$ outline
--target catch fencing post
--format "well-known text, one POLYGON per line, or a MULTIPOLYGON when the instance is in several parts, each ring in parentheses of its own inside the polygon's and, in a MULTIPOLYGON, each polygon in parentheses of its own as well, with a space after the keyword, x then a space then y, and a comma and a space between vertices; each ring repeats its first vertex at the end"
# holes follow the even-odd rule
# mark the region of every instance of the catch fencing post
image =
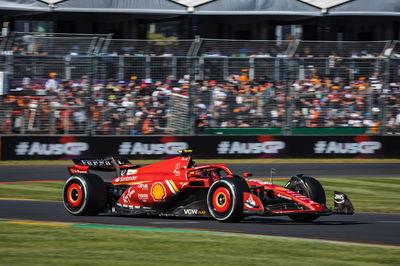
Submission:
POLYGON ((124 62, 126 61, 124 60, 125 56, 121 55, 119 55, 118 58, 118 72, 117 76, 119 81, 124 80, 125 66, 124 62))
POLYGON ((65 73, 65 79, 71 79, 71 57, 72 56, 68 55, 64 57, 65 73))
POLYGON ((205 62, 204 57, 200 57, 199 56, 197 65, 199 70, 198 78, 199 80, 203 80, 204 78, 204 64, 205 66, 204 62, 204 60, 205 62))
POLYGON ((225 80, 228 77, 229 73, 229 59, 231 58, 223 58, 223 76, 221 80, 225 80))
POLYGON ((281 80, 280 79, 280 60, 279 58, 275 58, 274 67, 275 69, 274 73, 274 77, 275 81, 281 80))
MULTIPOLYGON (((173 77, 175 77, 175 79, 180 78, 178 77, 177 76, 177 59, 174 55, 173 57, 168 58, 171 59, 171 72, 173 77)), ((192 77, 192 75, 189 76, 192 77)))
POLYGON ((387 111, 387 107, 385 103, 386 98, 390 88, 390 59, 387 58, 383 60, 384 67, 383 74, 383 85, 382 89, 385 93, 381 94, 379 98, 380 103, 381 117, 381 122, 379 125, 379 132, 382 136, 383 135, 387 134, 387 127, 386 122, 387 116, 386 118, 387 111))
POLYGON ((255 76, 255 61, 254 57, 250 57, 249 60, 249 78, 250 80, 254 80, 255 76))
POLYGON ((10 54, 5 56, 5 71, 8 72, 9 78, 14 78, 14 55, 10 54))
POLYGON ((151 58, 150 56, 146 56, 145 61, 145 77, 146 79, 150 79, 151 77, 151 58))

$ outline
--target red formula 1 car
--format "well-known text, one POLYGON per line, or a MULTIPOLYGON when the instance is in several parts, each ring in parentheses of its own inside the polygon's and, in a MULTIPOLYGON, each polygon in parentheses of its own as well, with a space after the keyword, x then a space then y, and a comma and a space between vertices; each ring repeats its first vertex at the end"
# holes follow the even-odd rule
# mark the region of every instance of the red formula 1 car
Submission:
POLYGON ((69 168, 71 176, 65 183, 63 191, 63 200, 65 208, 73 215, 95 215, 101 213, 106 213, 136 215, 141 214, 164 216, 189 217, 212 217, 220 221, 240 221, 246 216, 255 215, 272 216, 287 215, 295 221, 304 222, 312 221, 323 215, 340 214, 353 214, 354 210, 350 201, 344 193, 334 192, 334 207, 332 211, 326 207, 325 191, 319 182, 314 178, 301 175, 292 176, 284 187, 257 180, 253 180, 233 174, 227 166, 220 164, 203 165, 197 166, 190 156, 190 150, 180 151, 180 156, 160 162, 144 166, 132 165, 128 160, 111 158, 105 159, 88 160, 74 159, 75 166, 69 168), (110 182, 105 182, 97 175, 88 173, 90 169, 109 171, 116 171, 117 177, 110 182))

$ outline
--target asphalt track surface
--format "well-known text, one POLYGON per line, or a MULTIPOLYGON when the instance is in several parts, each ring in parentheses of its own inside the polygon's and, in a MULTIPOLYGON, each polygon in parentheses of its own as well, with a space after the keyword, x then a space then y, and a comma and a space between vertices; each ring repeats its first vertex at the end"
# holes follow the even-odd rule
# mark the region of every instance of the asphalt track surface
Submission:
MULTIPOLYGON (((121 225, 178 228, 186 228, 204 230, 293 237, 320 239, 373 244, 396 245, 400 246, 400 214, 376 214, 358 213, 352 216, 342 215, 336 215, 321 217, 316 221, 311 223, 296 223, 285 217, 251 217, 240 223, 221 223, 211 219, 188 219, 149 217, 120 217, 103 215, 97 216, 71 216, 64 208, 61 202, 18 201, 14 200, 0 200, 0 218, 7 219, 24 219, 86 223, 115 224, 121 225)), ((278 169, 278 177, 288 177, 296 173, 301 173, 318 177, 400 177, 400 164, 394 164, 269 164, 263 165, 249 164, 243 165, 236 164, 230 165, 232 170, 239 173, 251 171, 255 177, 265 177, 265 171, 269 172, 270 167, 278 169)), ((0 182, 43 180, 65 180, 68 176, 65 166, 0 166, 0 182)), ((107 173, 107 179, 111 178, 111 174, 107 173)))
POLYGON ((62 221, 84 223, 116 224, 120 225, 141 226, 193 229, 267 235, 323 239, 352 242, 357 242, 375 244, 400 245, 400 215, 386 214, 364 214, 362 213, 351 216, 338 215, 334 216, 322 217, 312 223, 296 223, 285 217, 257 217, 249 218, 240 223, 223 223, 210 219, 187 219, 151 217, 151 218, 138 217, 94 216, 72 216, 65 210, 61 202, 14 201, 2 200, 0 203, 0 218, 11 219, 27 219, 53 221, 62 221))

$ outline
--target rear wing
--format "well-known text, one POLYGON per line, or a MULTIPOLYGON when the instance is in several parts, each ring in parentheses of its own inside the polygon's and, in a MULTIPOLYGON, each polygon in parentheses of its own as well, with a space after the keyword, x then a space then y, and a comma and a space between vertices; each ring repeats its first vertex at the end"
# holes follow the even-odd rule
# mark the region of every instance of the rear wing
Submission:
POLYGON ((133 168, 137 168, 141 166, 137 165, 133 165, 127 158, 120 158, 108 157, 110 158, 98 159, 73 159, 75 166, 68 167, 70 174, 83 173, 88 173, 89 169, 100 171, 116 171, 118 177, 120 174, 120 168, 124 168, 126 167, 133 168))

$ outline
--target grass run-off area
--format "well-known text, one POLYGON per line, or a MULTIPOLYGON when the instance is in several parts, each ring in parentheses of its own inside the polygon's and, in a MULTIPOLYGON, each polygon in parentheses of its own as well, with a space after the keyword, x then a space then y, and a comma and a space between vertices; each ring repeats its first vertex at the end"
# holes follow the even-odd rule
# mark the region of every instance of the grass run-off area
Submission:
POLYGON ((50 226, 0 223, 0 265, 150 265, 295 265, 400 265, 400 249, 395 247, 360 246, 356 245, 324 243, 301 240, 287 240, 250 236, 228 235, 207 233, 143 231, 112 229, 87 228, 66 226, 50 226))
MULTIPOLYGON (((199 164, 213 164, 217 163, 226 164, 244 164, 253 163, 257 164, 274 163, 400 163, 400 159, 304 159, 298 158, 300 159, 196 159, 194 155, 195 161, 199 164)), ((71 165, 73 164, 71 160, 10 160, 8 161, 0 161, 0 166, 3 165, 71 165)), ((163 160, 140 160, 130 159, 131 162, 135 164, 149 164, 161 161, 163 160)))
MULTIPOLYGON (((328 207, 333 207, 333 191, 336 190, 347 194, 351 200, 357 212, 371 212, 394 213, 400 213, 400 178, 320 178, 318 179, 326 190, 327 200, 328 207)), ((0 183, 0 198, 15 198, 41 200, 57 201, 61 201, 63 182, 47 182, 21 183, 0 183)), ((288 179, 278 179, 273 182, 279 185, 284 185, 288 179)))
POLYGON ((0 183, 0 198, 25 199, 37 200, 56 201, 62 201, 62 190, 64 182, 60 181, 58 182, 41 182, 27 183, 23 182, 9 183, 0 183))

